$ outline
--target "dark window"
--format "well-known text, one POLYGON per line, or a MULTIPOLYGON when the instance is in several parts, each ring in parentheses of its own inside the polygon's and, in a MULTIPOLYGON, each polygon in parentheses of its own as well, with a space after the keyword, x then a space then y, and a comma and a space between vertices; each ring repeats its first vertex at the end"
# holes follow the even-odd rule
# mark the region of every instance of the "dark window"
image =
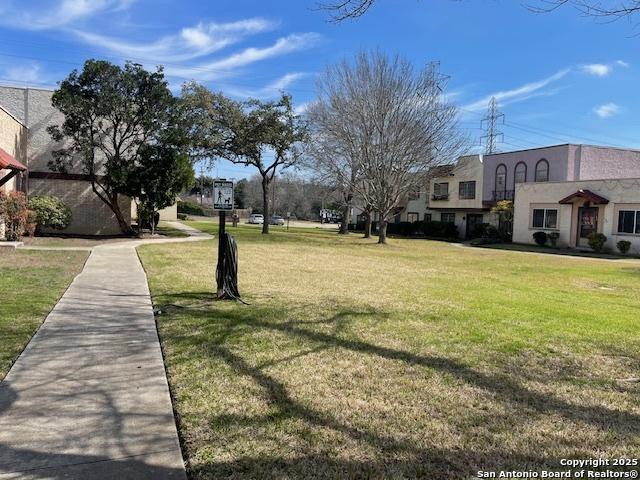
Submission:
POLYGON ((522 183, 526 183, 526 178, 527 168, 525 163, 521 162, 520 162, 516 165, 514 173, 514 184, 522 183))
POLYGON ((640 211, 639 211, 637 212, 636 213, 636 223, 635 232, 636 234, 640 234, 640 211))
POLYGON ((434 186, 434 195, 437 196, 444 196, 448 195, 448 183, 435 183, 434 186))
POLYGON ((459 182, 459 199, 475 199, 476 183, 475 181, 468 181, 464 182, 459 182))
POLYGON ((557 221, 558 213, 556 209, 533 209, 532 228, 557 229, 557 221))
POLYGON ((414 212, 411 212, 407 213, 407 221, 410 222, 417 222, 419 219, 419 214, 414 212))
POLYGON ((432 220, 432 215, 429 213, 425 213, 424 220, 426 222, 431 222, 432 220))
POLYGON ((536 166, 535 175, 535 182, 547 182, 549 179, 549 163, 544 159, 542 159, 537 162, 536 166))
POLYGON ((549 229, 553 229, 557 228, 557 210, 553 209, 549 209, 545 211, 545 228, 549 229))
POLYGON ((619 211, 618 226, 618 233, 640 233, 638 230, 637 220, 640 220, 640 211, 622 210, 619 211))
POLYGON ((544 224, 544 209, 534 209, 533 212, 533 219, 532 224, 533 228, 543 228, 544 224))
POLYGON ((506 180, 507 170, 505 164, 500 164, 496 169, 495 186, 495 190, 499 192, 504 192, 506 189, 506 180))
POLYGON ((441 221, 444 223, 449 223, 454 224, 455 222, 455 213, 441 213, 441 221))

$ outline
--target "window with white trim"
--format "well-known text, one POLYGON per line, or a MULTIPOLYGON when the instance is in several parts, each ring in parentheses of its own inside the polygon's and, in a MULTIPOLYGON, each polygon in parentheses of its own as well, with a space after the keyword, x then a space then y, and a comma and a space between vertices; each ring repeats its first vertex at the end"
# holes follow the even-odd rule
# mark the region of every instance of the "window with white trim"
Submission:
POLYGON ((416 212, 408 212, 407 215, 407 221, 413 223, 413 222, 417 222, 419 219, 419 214, 416 212))
POLYGON ((476 191, 476 181, 463 181, 459 183, 459 199, 475 199, 476 191))
POLYGON ((618 217, 618 225, 617 232, 624 234, 640 234, 640 210, 619 210, 618 217))
POLYGON ((540 209, 533 209, 532 216, 532 228, 551 229, 556 229, 557 227, 558 209, 546 209, 542 208, 540 209))

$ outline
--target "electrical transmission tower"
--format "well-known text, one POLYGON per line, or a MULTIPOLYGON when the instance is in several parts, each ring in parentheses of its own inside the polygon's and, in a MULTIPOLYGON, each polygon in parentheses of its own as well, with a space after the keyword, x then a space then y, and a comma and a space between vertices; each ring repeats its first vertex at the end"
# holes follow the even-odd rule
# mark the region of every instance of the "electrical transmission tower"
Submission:
POLYGON ((504 114, 498 110, 498 104, 496 98, 492 97, 489 103, 487 114, 481 121, 481 127, 485 130, 486 134, 481 137, 481 141, 485 146, 485 154, 497 153, 497 144, 505 139, 502 132, 498 130, 498 125, 504 124, 504 114))

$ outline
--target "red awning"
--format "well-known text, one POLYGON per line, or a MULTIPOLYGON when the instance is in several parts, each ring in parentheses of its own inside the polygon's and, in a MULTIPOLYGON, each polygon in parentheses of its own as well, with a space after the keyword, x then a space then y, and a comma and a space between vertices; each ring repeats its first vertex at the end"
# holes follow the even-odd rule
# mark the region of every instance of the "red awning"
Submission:
POLYGON ((567 204, 571 203, 576 199, 583 199, 595 205, 601 205, 608 204, 609 200, 586 189, 581 189, 559 201, 560 204, 567 204))
POLYGON ((0 147, 0 169, 9 169, 22 171, 26 171, 28 168, 14 158, 4 150, 0 147))

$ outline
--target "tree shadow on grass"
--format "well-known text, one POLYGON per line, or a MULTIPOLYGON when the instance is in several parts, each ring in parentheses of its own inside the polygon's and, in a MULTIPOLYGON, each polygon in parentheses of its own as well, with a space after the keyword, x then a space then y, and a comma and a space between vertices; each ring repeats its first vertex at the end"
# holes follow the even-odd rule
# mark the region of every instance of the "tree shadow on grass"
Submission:
POLYGON ((264 318, 277 318, 272 307, 252 307, 220 311, 206 301, 211 294, 187 293, 166 297, 178 302, 185 299, 197 303, 197 308, 184 307, 176 310, 192 317, 216 333, 211 337, 182 337, 173 340, 180 342, 197 342, 200 347, 205 341, 207 353, 224 361, 237 375, 249 377, 262 391, 266 401, 277 410, 265 416, 215 415, 208 420, 212 426, 226 430, 233 427, 265 424, 288 418, 300 419, 312 425, 332 430, 376 449, 381 458, 367 461, 340 460, 328 454, 324 456, 315 454, 296 459, 282 458, 239 458, 231 462, 215 462, 193 466, 192 471, 195 478, 241 477, 245 473, 254 478, 282 477, 287 478, 467 478, 479 469, 504 467, 521 468, 525 466, 559 468, 558 460, 531 456, 521 456, 500 452, 436 449, 420 449, 413 443, 351 425, 303 404, 291 397, 284 383, 265 373, 263 369, 276 363, 285 362, 327 349, 339 349, 426 368, 451 376, 473 387, 483 389, 495 401, 501 402, 521 413, 558 415, 570 422, 593 426, 605 432, 614 431, 618 438, 628 438, 631 444, 640 432, 640 415, 596 405, 583 405, 529 389, 506 375, 492 374, 478 371, 459 361, 440 356, 429 356, 349 338, 339 333, 345 322, 355 317, 388 317, 386 313, 345 308, 329 318, 310 321, 299 320, 269 321, 264 318), (240 333, 244 329, 252 332, 275 331, 316 346, 276 361, 254 366, 223 344, 231 334, 240 333), (266 472, 262 477, 257 472, 266 472))

